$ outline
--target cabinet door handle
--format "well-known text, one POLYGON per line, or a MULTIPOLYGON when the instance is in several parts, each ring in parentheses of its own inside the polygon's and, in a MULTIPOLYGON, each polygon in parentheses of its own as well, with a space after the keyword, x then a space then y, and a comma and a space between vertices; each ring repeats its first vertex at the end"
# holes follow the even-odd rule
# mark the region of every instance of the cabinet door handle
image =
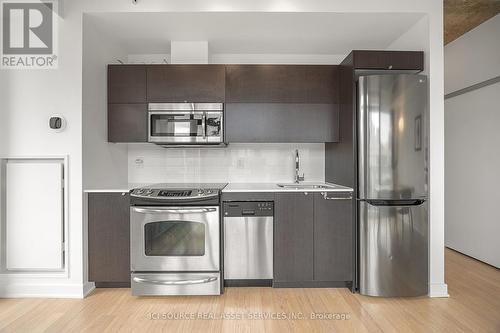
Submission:
POLYGON ((323 198, 326 200, 352 200, 352 195, 345 197, 328 197, 328 193, 326 192, 322 192, 323 198))

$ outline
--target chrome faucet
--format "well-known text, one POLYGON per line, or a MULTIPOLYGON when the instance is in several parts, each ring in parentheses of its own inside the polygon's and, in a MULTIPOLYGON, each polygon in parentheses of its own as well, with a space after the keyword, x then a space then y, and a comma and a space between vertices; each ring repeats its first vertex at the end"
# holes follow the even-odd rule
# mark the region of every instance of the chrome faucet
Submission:
POLYGON ((295 178, 294 182, 297 183, 301 182, 299 181, 304 181, 304 172, 301 177, 299 174, 300 162, 299 152, 297 148, 295 151, 295 178))

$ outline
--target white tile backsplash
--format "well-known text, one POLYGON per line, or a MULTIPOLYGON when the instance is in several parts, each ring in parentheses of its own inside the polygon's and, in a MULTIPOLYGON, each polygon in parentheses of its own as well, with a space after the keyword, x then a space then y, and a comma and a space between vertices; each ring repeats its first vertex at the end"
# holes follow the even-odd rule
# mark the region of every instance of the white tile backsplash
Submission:
POLYGON ((291 182, 294 178, 294 155, 295 149, 299 149, 301 166, 299 171, 305 174, 305 181, 324 181, 324 144, 231 144, 225 148, 212 148, 168 149, 150 144, 128 144, 128 183, 184 182, 245 182, 249 183, 268 182, 291 182))

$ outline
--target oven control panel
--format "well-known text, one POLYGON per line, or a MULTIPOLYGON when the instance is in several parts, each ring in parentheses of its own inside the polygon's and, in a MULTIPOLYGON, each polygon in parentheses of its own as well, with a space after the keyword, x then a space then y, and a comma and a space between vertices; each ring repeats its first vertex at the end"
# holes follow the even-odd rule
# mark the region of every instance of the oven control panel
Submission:
POLYGON ((157 199, 162 199, 166 200, 171 199, 179 200, 186 199, 194 199, 199 198, 214 197, 219 195, 219 189, 164 189, 142 188, 138 188, 131 191, 131 196, 136 197, 142 198, 157 199))

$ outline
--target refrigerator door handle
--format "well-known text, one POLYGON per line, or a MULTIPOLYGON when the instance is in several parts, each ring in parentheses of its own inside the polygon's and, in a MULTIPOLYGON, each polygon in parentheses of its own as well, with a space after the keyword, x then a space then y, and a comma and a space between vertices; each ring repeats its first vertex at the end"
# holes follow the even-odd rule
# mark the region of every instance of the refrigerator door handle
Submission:
POLYGON ((373 200, 365 200, 367 203, 373 206, 417 206, 422 205, 425 201, 425 199, 400 199, 392 200, 377 199, 373 200))

